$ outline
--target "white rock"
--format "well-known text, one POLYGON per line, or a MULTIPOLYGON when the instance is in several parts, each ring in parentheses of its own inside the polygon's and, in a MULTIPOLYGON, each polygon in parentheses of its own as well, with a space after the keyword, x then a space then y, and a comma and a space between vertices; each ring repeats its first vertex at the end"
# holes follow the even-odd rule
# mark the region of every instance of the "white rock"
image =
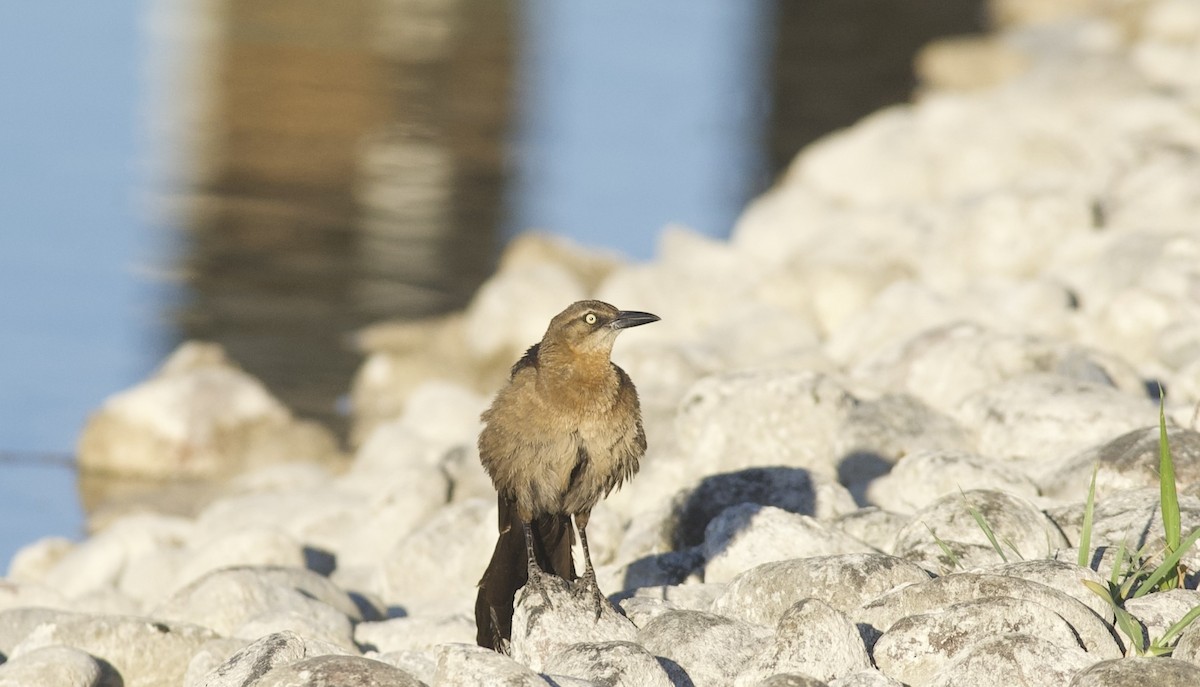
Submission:
POLYGON ((1161 86, 1185 89, 1200 89, 1200 50, 1195 46, 1200 45, 1200 4, 1192 0, 1169 0, 1151 4, 1146 13, 1141 28, 1141 41, 1135 46, 1132 57, 1134 62, 1152 83, 1161 86))
POLYGON ((6 577, 9 582, 26 583, 40 582, 50 570, 69 552, 76 546, 75 541, 62 537, 45 537, 21 547, 10 561, 6 577))
POLYGON ((528 585, 518 590, 512 622, 511 654, 517 660, 539 672, 547 672, 550 660, 574 643, 631 642, 637 636, 637 628, 608 604, 602 601, 598 618, 590 591, 581 583, 570 584, 551 574, 544 577, 544 594, 528 585))
POLYGON ((783 673, 799 673, 826 680, 847 676, 871 667, 871 662, 857 629, 844 614, 818 599, 805 599, 786 611, 780 620, 773 644, 757 656, 750 666, 741 672, 735 680, 735 687, 752 687, 772 675, 783 673))
MULTIPOLYGON (((1053 521, 1025 499, 1004 492, 989 490, 975 490, 944 496, 913 515, 912 520, 896 534, 895 554, 936 570, 942 565, 938 542, 992 547, 986 533, 970 510, 975 509, 993 533, 1005 557, 1018 558, 1048 557, 1057 549, 1066 546, 1067 542, 1053 521)), ((962 568, 1002 562, 1001 554, 993 550, 981 552, 958 562, 962 568)))
POLYGON ((806 598, 820 598, 837 610, 847 613, 893 589, 929 580, 929 574, 918 566, 898 558, 882 554, 845 554, 847 555, 804 558, 763 564, 740 575, 728 584, 723 592, 712 604, 712 612, 759 625, 773 626, 792 605, 806 598))
POLYGON ((502 270, 487 280, 476 293, 465 313, 465 341, 475 359, 496 358, 515 362, 527 348, 541 339, 551 318, 571 303, 587 297, 583 284, 567 267, 551 262, 542 262, 519 269, 502 270))
POLYGON ((188 557, 181 566, 170 590, 181 588, 212 572, 223 568, 239 566, 276 566, 305 568, 305 557, 303 546, 292 537, 276 529, 263 527, 247 527, 201 543, 188 552, 188 557))
POLYGON ((569 645, 546 662, 545 673, 572 676, 599 684, 633 687, 671 687, 673 683, 666 672, 653 655, 636 643, 621 641, 604 642, 582 642, 569 645))
POLYGON ((902 687, 900 683, 873 668, 854 673, 828 682, 829 687, 902 687))
POLYGON ((165 363, 154 378, 110 398, 88 422, 79 441, 79 464, 82 469, 154 478, 188 476, 225 476, 250 466, 300 460, 328 462, 339 458, 333 434, 315 423, 293 419, 292 414, 257 381, 229 362, 219 345, 194 343, 185 343, 165 363))
POLYGON ((0 665, 0 687, 100 687, 106 683, 103 670, 95 658, 84 651, 67 646, 45 646, 12 658, 0 665))
POLYGON ((360 646, 384 653, 400 651, 427 652, 432 650, 435 645, 446 643, 471 643, 475 641, 476 628, 474 618, 465 614, 437 617, 408 617, 394 618, 376 622, 365 622, 357 624, 354 631, 354 639, 360 646))
POLYGON ((653 654, 669 661, 682 669, 695 687, 706 687, 731 684, 736 675, 770 642, 772 633, 766 628, 712 614, 694 611, 670 611, 656 617, 638 632, 638 642, 653 654))
POLYGON ((439 645, 437 653, 437 666, 432 685, 478 685, 482 687, 547 687, 548 682, 524 665, 505 655, 473 645, 451 643, 439 645))
POLYGON ((253 639, 285 629, 351 649, 356 649, 352 639, 351 619, 361 619, 360 611, 348 595, 325 578, 306 570, 291 568, 258 568, 242 567, 214 571, 175 592, 154 611, 156 617, 193 623, 210 628, 223 635, 253 639))
POLYGON ((0 578, 0 611, 15 608, 25 608, 36 607, 50 609, 66 609, 69 604, 66 598, 52 588, 32 582, 19 582, 9 579, 0 578))
MULTIPOLYGON (((1093 469, 1098 468, 1096 473, 1095 496, 1098 502, 1117 492, 1159 486, 1159 427, 1155 425, 1134 430, 1080 452, 1068 460, 1057 470, 1045 476, 1041 483, 1046 494, 1068 501, 1082 501, 1086 499, 1093 469)), ((1200 482, 1200 432, 1168 426, 1167 434, 1176 480, 1180 485, 1200 482)))
POLYGON ((1135 618, 1145 631, 1145 637, 1151 641, 1159 640, 1165 635, 1168 629, 1196 607, 1200 607, 1200 591, 1192 589, 1174 589, 1147 594, 1125 601, 1124 608, 1135 618))
POLYGON ((882 672, 899 681, 908 684, 927 684, 952 662, 982 639, 1019 633, 1032 635, 1062 648, 1064 652, 1082 650, 1072 626, 1064 619, 1046 607, 1034 602, 1008 597, 989 597, 955 604, 931 612, 906 616, 895 623, 875 642, 872 654, 876 664, 882 672))
POLYGON ((184 623, 164 622, 146 618, 68 614, 56 617, 38 625, 25 639, 15 646, 9 656, 14 660, 28 653, 48 647, 60 646, 73 647, 104 661, 115 669, 125 687, 153 687, 164 684, 181 684, 191 655, 204 643, 217 636, 206 628, 184 623))
POLYGON ((1155 685, 1155 687, 1190 687, 1200 683, 1200 667, 1185 661, 1176 660, 1169 658, 1130 657, 1099 662, 1076 674, 1069 687, 1123 687, 1127 685, 1155 685))
POLYGON ((873 552, 870 547, 811 517, 788 512, 774 507, 754 504, 743 504, 726 510, 708 525, 703 548, 707 562, 704 569, 705 582, 727 582, 741 573, 764 563, 806 557, 873 552))
POLYGON ((856 511, 853 499, 846 489, 829 477, 803 469, 779 467, 756 467, 731 472, 706 476, 676 496, 673 505, 673 535, 671 539, 676 547, 685 547, 703 543, 708 525, 712 520, 727 509, 740 504, 755 504, 772 507, 825 520, 856 511))
POLYGON ((960 422, 979 436, 978 450, 984 454, 1004 460, 1024 470, 1032 477, 1053 471, 1078 451, 1147 424, 1157 417, 1156 408, 1148 399, 1131 396, 1106 386, 1073 380, 1056 375, 1032 375, 1013 379, 985 389, 965 399, 955 415, 960 422))
POLYGON ((471 500, 452 504, 440 510, 427 522, 402 540, 391 550, 385 553, 374 569, 371 591, 378 594, 385 603, 404 607, 410 611, 432 607, 445 611, 472 611, 477 583, 487 565, 489 553, 494 547, 498 535, 495 501, 471 500))
POLYGON ((890 472, 871 483, 866 490, 866 500, 883 508, 900 513, 915 513, 942 497, 960 494, 960 490, 995 489, 1028 499, 1035 498, 1039 495, 1038 487, 1028 478, 1010 466, 977 454, 956 450, 934 450, 918 451, 901 459, 890 472))
POLYGON ((958 654, 952 661, 938 670, 927 684, 931 687, 950 687, 960 685, 970 685, 974 687, 1006 687, 1015 683, 1037 687, 1052 687, 1067 684, 1073 676, 1097 662, 1096 658, 1077 647, 1065 647, 1040 636, 1024 633, 1007 633, 997 636, 983 638, 958 654))
POLYGON ((1037 604, 1052 611, 1069 623, 1084 649, 1099 658, 1114 658, 1123 654, 1109 626, 1088 607, 1079 601, 1050 587, 1018 577, 973 573, 956 573, 891 591, 865 604, 850 614, 868 638, 886 632, 902 619, 910 616, 938 611, 956 604, 994 597, 1019 599, 1037 604))
POLYGON ((836 478, 835 430, 855 403, 854 397, 834 379, 821 375, 772 371, 756 371, 708 377, 693 385, 682 402, 677 419, 676 430, 680 448, 705 472, 720 472, 749 467, 777 465, 806 468, 816 473, 836 478))
POLYGON ((255 687, 317 687, 323 685, 385 685, 397 687, 424 687, 423 683, 408 673, 382 662, 361 657, 328 655, 309 658, 276 667, 255 683, 255 687))
MULTIPOLYGON (((290 632, 282 632, 264 636, 232 654, 193 683, 195 687, 233 687, 253 684, 260 680, 275 667, 297 661, 305 657, 305 642, 300 636, 290 632)), ((191 673, 192 666, 188 666, 191 673)))

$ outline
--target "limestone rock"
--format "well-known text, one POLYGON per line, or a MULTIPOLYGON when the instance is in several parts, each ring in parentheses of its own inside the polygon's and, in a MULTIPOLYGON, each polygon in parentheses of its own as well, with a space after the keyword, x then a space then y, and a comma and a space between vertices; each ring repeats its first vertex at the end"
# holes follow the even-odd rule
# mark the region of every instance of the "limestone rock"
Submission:
POLYGON ((956 450, 933 449, 919 451, 906 456, 895 465, 889 473, 878 478, 867 487, 866 498, 869 502, 896 513, 916 513, 941 498, 960 494, 960 490, 994 489, 1028 499, 1039 496, 1038 487, 1020 471, 1011 466, 974 453, 956 450))
POLYGON ((150 380, 110 398, 88 422, 79 441, 78 460, 81 469, 150 478, 226 476, 250 467, 287 461, 333 462, 340 458, 332 433, 315 423, 298 420, 256 380, 232 364, 218 345, 190 342, 180 347, 150 380))
POLYGON ((1006 556, 1029 558, 1049 556, 1053 551, 1068 544, 1053 522, 1028 501, 1001 491, 974 490, 942 497, 914 515, 911 521, 896 535, 895 554, 910 559, 935 571, 944 571, 941 550, 937 542, 976 545, 970 556, 959 558, 959 566, 964 568, 1001 562, 1000 554, 993 550, 989 553, 983 547, 991 547, 987 535, 971 513, 971 507, 978 512, 993 532, 1006 556), (1020 554, 1013 554, 1009 544, 1020 554))
POLYGON ((423 683, 407 673, 380 661, 354 656, 317 656, 276 667, 255 683, 255 687, 332 687, 336 685, 386 685, 398 687, 425 687, 423 683))
POLYGON ((209 672, 197 683, 197 687, 238 687, 255 684, 276 667, 298 661, 305 656, 305 645, 302 637, 290 632, 281 632, 261 637, 235 653, 209 672))
POLYGON ((45 646, 12 658, 0 665, 0 687, 117 687, 122 684, 119 678, 106 672, 97 660, 84 651, 67 646, 45 646))
POLYGON ((806 599, 792 606, 780 619, 773 644, 757 656, 752 663, 737 676, 734 685, 740 687, 750 687, 773 675, 797 673, 828 681, 871 668, 871 662, 859 633, 853 623, 841 612, 818 599, 806 599))
MULTIPOLYGON (((1119 491, 1159 486, 1159 427, 1153 426, 1136 429, 1078 453, 1041 482, 1045 493, 1065 500, 1080 501, 1086 499, 1093 467, 1099 465, 1096 475, 1096 499, 1100 500, 1119 491)), ((1200 432, 1168 426, 1167 434, 1177 481, 1183 485, 1200 481, 1200 432)))
POLYGON ((1147 424, 1157 416, 1155 406, 1146 398, 1138 398, 1099 384, 1072 380, 1058 375, 1035 375, 1015 378, 976 393, 964 401, 956 416, 968 428, 979 433, 978 451, 1018 466, 1032 476, 1052 471, 1078 451, 1147 424))
POLYGON ((451 643, 439 645, 437 652, 437 666, 432 685, 478 685, 482 687, 547 687, 547 681, 532 670, 508 656, 473 645, 451 643))
POLYGON ((836 529, 809 516, 791 513, 774 507, 751 504, 742 504, 728 509, 709 523, 703 547, 707 562, 704 569, 705 582, 727 582, 743 572, 764 563, 775 561, 816 556, 872 552, 871 548, 836 529))
POLYGON ((931 687, 971 686, 976 687, 1005 687, 1014 683, 1038 687, 1054 687, 1067 684, 1073 676, 1097 662, 1096 658, 1077 647, 1065 647, 1039 636, 1025 633, 1007 633, 998 636, 981 638, 938 671, 927 684, 931 687))
POLYGON ((779 467, 756 467, 704 477, 692 487, 676 497, 674 505, 674 528, 673 544, 677 547, 694 546, 704 541, 706 529, 713 518, 730 507, 745 503, 762 505, 823 519, 852 512, 856 509, 849 492, 828 477, 802 469, 779 467))
POLYGON ((767 628, 713 614, 694 611, 671 611, 655 618, 638 632, 637 641, 653 654, 668 660, 679 666, 695 687, 706 687, 730 684, 738 673, 770 642, 771 632, 767 628))
POLYGON ((903 618, 932 612, 958 604, 994 597, 1018 599, 1037 604, 1055 613, 1068 623, 1084 649, 1099 658, 1114 658, 1122 654, 1110 626, 1082 602, 1044 585, 1021 578, 979 573, 957 573, 894 590, 866 603, 851 614, 863 632, 876 637, 890 629, 903 618))
POLYGON ((610 641, 606 642, 582 642, 569 645, 546 662, 545 673, 574 676, 594 683, 616 687, 672 687, 673 683, 662 665, 644 647, 629 641, 610 641))
POLYGON ((982 639, 1013 634, 1028 634, 1059 647, 1063 652, 1082 651, 1072 625, 1042 604, 1009 597, 990 597, 956 604, 935 611, 906 616, 895 623, 875 642, 872 655, 880 670, 891 677, 906 684, 926 684, 982 639))
POLYGON ((62 646, 75 648, 111 665, 119 675, 120 683, 126 687, 152 687, 163 684, 181 684, 191 655, 205 642, 216 637, 215 633, 205 628, 184 623, 164 622, 148 618, 67 614, 47 619, 12 649, 10 657, 13 661, 28 653, 49 647, 62 646))
POLYGON ((435 645, 452 642, 471 643, 475 638, 475 618, 462 614, 441 617, 402 617, 373 622, 365 622, 355 625, 354 639, 360 646, 384 653, 402 650, 415 651, 431 651, 435 645))
POLYGON ((906 585, 929 581, 929 574, 918 566, 898 558, 882 554, 848 554, 844 555, 795 559, 764 564, 743 573, 729 583, 722 594, 712 604, 712 612, 754 624, 773 626, 791 606, 805 598, 820 598, 837 610, 847 613, 891 590, 906 585))
POLYGON ((676 425, 679 445, 690 456, 694 465, 702 465, 708 473, 770 465, 806 468, 815 473, 837 478, 835 431, 857 400, 832 378, 819 375, 770 371, 725 374, 704 379, 692 386, 681 404, 676 425))
POLYGON ((544 577, 545 595, 527 585, 518 590, 512 623, 511 655, 537 672, 545 672, 548 661, 572 644, 583 642, 591 643, 634 640, 638 629, 619 613, 606 601, 602 601, 598 618, 590 592, 582 582, 569 583, 551 574, 544 577))
POLYGON ((1102 661, 1076 674, 1070 683, 1070 687, 1134 687, 1144 685, 1154 685, 1158 687, 1188 687, 1200 683, 1200 668, 1186 661, 1164 658, 1129 657, 1120 659, 1102 661))

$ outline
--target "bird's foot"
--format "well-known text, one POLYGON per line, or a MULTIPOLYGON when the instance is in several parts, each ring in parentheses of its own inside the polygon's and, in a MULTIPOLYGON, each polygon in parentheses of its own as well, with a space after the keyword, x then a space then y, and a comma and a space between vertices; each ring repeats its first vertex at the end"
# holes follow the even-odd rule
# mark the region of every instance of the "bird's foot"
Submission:
POLYGON ((590 595, 593 603, 595 621, 600 619, 604 607, 608 602, 599 588, 595 575, 593 571, 588 571, 574 583, 576 591, 582 591, 590 595))
POLYGON ((551 575, 541 570, 540 566, 533 564, 529 566, 528 571, 526 586, 529 590, 538 592, 541 596, 547 608, 553 608, 548 591, 548 583, 547 578, 551 575))

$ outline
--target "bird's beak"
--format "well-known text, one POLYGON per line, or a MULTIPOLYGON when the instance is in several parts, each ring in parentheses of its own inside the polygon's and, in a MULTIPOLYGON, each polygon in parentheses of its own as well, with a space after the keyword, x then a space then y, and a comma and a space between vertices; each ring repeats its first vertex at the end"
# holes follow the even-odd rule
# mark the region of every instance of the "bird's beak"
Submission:
POLYGON ((651 313, 636 311, 619 311, 616 318, 611 322, 610 327, 614 329, 621 329, 638 326, 658 321, 661 319, 657 316, 651 313))

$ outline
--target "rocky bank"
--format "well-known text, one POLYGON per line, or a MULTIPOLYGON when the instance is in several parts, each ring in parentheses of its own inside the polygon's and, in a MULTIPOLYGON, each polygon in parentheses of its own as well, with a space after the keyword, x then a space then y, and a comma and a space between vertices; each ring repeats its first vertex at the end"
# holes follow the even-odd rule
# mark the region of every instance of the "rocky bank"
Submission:
MULTIPOLYGON (((217 350, 194 343, 177 352, 156 377, 106 402, 81 440, 82 467, 144 475, 233 476, 222 494, 192 517, 141 512, 107 518, 88 539, 35 541, 17 554, 0 586, 0 685, 247 687, 339 685, 871 686, 898 685, 1200 685, 1200 626, 1183 631, 1171 658, 1138 658, 1108 604, 1082 584, 1109 579, 1119 545, 1160 557, 1157 389, 1163 388, 1185 534, 1200 523, 1200 45, 1200 0, 1024 2, 996 4, 1006 26, 991 37, 934 45, 921 59, 926 85, 913 104, 889 108, 804 150, 778 185, 746 209, 726 243, 668 228, 657 261, 635 265, 531 236, 517 242, 465 312, 432 322, 378 326, 362 336, 368 356, 354 384, 355 446, 348 468, 325 430, 299 421, 217 350), (589 533, 602 587, 619 608, 595 620, 568 588, 520 599, 510 657, 473 646, 473 589, 495 542, 495 499, 474 447, 479 414, 507 368, 564 305, 585 296, 659 314, 663 321, 620 340, 613 355, 640 388, 650 447, 638 477, 594 512, 589 533), (1097 496, 1087 568, 1076 564, 1092 467, 1097 496), (976 513, 994 530, 1001 554, 989 541, 976 513)), ((1194 573, 1181 589, 1131 599, 1124 608, 1152 640, 1200 603, 1194 573)), ((1183 563, 1200 570, 1194 548, 1183 563)))

